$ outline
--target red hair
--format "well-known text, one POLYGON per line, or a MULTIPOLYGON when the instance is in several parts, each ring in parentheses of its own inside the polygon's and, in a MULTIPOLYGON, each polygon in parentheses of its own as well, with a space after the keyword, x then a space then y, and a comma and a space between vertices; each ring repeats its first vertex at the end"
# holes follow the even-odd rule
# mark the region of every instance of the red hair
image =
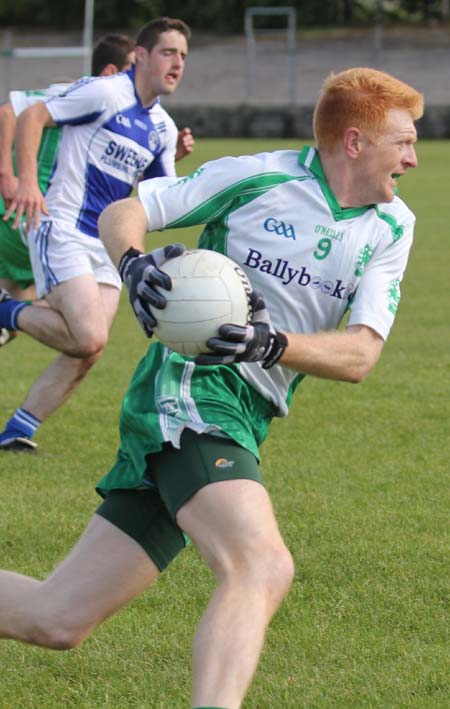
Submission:
POLYGON ((324 83, 320 97, 314 112, 313 123, 314 135, 318 149, 327 152, 332 151, 340 141, 348 127, 353 126, 365 131, 375 138, 385 128, 389 110, 398 109, 407 111, 415 122, 423 115, 424 100, 423 95, 405 83, 384 72, 369 68, 353 68, 336 74, 330 74, 324 83))

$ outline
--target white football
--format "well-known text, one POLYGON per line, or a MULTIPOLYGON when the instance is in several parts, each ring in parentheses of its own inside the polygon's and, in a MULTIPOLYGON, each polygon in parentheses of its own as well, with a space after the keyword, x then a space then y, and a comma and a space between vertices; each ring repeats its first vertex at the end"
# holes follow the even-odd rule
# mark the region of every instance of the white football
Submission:
POLYGON ((224 323, 246 325, 250 319, 251 309, 249 298, 252 288, 247 276, 239 265, 223 254, 205 249, 188 250, 178 257, 169 260, 160 267, 171 277, 172 285, 171 291, 161 290, 167 301, 166 307, 161 310, 154 309, 157 325, 154 331, 161 342, 180 354, 191 356, 210 350, 206 343, 209 338, 217 335, 219 326, 224 323))

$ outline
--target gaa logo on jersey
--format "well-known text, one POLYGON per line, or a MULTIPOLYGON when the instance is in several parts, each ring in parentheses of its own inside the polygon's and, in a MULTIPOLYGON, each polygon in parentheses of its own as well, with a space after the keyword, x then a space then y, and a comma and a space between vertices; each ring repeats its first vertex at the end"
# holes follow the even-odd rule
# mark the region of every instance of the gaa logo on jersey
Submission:
POLYGON ((159 142, 158 135, 156 131, 151 131, 149 134, 148 139, 149 147, 152 152, 153 152, 157 149, 159 142))
POLYGON ((283 221, 280 221, 270 216, 264 223, 264 229, 269 232, 275 232, 276 234, 285 238, 296 240, 296 236, 294 228, 292 224, 287 224, 283 221))

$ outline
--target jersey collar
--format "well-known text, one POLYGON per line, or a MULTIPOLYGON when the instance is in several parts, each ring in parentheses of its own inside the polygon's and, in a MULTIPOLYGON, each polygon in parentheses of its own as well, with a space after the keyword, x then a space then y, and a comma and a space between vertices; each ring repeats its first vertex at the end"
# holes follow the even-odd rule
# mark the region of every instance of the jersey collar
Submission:
POLYGON ((318 151, 314 148, 309 146, 304 146, 301 150, 298 157, 298 162, 313 174, 318 181, 333 216, 336 221, 357 217, 374 207, 371 205, 355 208, 342 208, 339 204, 330 186, 327 181, 323 170, 318 151))
POLYGON ((155 105, 160 104, 160 98, 161 97, 157 96, 153 103, 148 106, 144 107, 138 94, 136 90, 135 77, 135 65, 132 65, 130 69, 125 72, 128 76, 133 84, 133 88, 137 104, 142 112, 147 113, 152 109, 155 105))

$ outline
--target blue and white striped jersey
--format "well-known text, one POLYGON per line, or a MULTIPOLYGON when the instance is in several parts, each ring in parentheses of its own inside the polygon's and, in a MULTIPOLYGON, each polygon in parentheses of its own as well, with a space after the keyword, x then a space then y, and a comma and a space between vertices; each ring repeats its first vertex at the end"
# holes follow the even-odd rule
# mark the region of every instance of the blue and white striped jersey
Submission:
POLYGON ((67 225, 89 236, 98 238, 97 221, 101 212, 109 203, 129 196, 139 179, 175 175, 175 156, 178 131, 173 121, 157 100, 149 107, 143 106, 135 89, 133 68, 129 71, 112 76, 82 79, 71 86, 64 95, 49 98, 46 103, 49 112, 56 124, 63 127, 62 136, 56 164, 46 195, 46 202, 51 218, 62 219, 67 225))

